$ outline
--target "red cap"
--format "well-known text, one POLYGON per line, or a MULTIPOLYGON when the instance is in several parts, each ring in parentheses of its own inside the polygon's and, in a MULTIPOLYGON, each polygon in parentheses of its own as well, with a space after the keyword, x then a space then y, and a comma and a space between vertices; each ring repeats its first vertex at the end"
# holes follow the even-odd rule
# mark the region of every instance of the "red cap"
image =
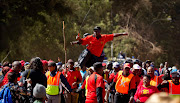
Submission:
POLYGON ((102 63, 102 66, 106 66, 106 63, 102 63))
POLYGON ((131 68, 131 67, 130 63, 125 63, 124 66, 124 68, 129 67, 127 68, 131 68))
POLYGON ((26 61, 22 60, 20 62, 22 67, 23 65, 24 67, 25 62, 26 61))
POLYGON ((49 63, 45 60, 41 60, 41 61, 44 67, 45 64, 47 64, 49 63))

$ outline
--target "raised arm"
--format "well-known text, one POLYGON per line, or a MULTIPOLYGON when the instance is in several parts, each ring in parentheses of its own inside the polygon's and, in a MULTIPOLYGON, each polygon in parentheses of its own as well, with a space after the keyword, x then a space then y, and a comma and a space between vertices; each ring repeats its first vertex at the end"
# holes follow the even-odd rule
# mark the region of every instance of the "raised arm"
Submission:
POLYGON ((123 33, 113 33, 114 35, 114 37, 116 37, 124 35, 128 35, 129 34, 125 32, 123 33))
POLYGON ((73 41, 69 43, 72 45, 77 44, 82 44, 82 40, 81 39, 77 41, 73 41))

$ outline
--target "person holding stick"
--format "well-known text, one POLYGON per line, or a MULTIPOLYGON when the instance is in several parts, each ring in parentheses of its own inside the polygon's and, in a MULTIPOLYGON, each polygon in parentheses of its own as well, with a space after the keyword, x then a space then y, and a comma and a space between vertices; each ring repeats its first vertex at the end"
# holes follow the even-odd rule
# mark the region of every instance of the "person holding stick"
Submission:
POLYGON ((110 35, 106 34, 101 34, 101 28, 97 26, 95 26, 94 29, 94 34, 88 36, 84 38, 81 38, 80 40, 79 36, 77 41, 73 41, 72 40, 71 45, 76 44, 88 45, 86 49, 81 54, 78 59, 78 61, 81 67, 84 66, 88 67, 92 66, 95 62, 102 62, 101 56, 104 46, 108 41, 112 41, 114 37, 116 37, 124 35, 128 35, 128 33, 118 33, 108 34, 110 35))

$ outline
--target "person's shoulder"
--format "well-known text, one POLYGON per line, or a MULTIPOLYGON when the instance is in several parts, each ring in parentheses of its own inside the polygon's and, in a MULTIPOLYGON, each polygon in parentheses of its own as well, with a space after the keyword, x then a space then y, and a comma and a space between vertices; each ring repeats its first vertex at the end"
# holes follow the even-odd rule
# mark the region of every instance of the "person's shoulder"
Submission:
POLYGON ((21 73, 21 75, 25 75, 29 73, 31 71, 28 69, 24 71, 21 73))
POLYGON ((100 79, 104 80, 103 79, 103 77, 101 75, 97 74, 97 78, 100 79))
POLYGON ((88 37, 86 37, 82 39, 87 39, 95 37, 92 35, 94 34, 90 35, 86 36, 88 37))
POLYGON ((80 71, 76 70, 75 70, 74 73, 78 73, 79 75, 80 71))

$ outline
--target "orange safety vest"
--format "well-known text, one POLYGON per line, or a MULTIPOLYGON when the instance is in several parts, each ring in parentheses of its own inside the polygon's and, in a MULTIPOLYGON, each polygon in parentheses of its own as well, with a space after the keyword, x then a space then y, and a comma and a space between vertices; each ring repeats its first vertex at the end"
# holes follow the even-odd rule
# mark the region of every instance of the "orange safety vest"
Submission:
POLYGON ((179 85, 175 85, 172 81, 173 80, 169 80, 169 94, 174 95, 180 95, 180 83, 179 85))
POLYGON ((127 77, 125 77, 122 75, 123 71, 119 71, 118 74, 117 80, 115 88, 117 92, 124 94, 128 94, 130 82, 132 78, 134 75, 133 74, 129 74, 129 76, 127 77))
POLYGON ((155 86, 157 87, 158 85, 158 76, 154 76, 154 78, 150 81, 150 85, 155 86))
POLYGON ((50 72, 49 70, 46 74, 47 80, 47 84, 46 93, 50 95, 58 95, 59 93, 59 85, 61 72, 58 71, 54 77, 52 77, 50 76, 50 72))

